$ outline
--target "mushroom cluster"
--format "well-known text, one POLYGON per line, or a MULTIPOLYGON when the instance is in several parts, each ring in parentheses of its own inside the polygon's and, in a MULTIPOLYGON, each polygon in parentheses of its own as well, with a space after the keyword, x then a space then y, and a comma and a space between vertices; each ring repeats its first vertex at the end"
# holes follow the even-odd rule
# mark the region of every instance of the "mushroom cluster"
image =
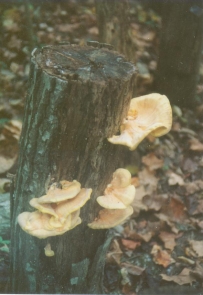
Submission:
POLYGON ((80 212, 80 208, 89 200, 92 192, 92 189, 81 188, 81 185, 78 181, 74 180, 71 182, 64 180, 60 182, 61 188, 58 188, 54 183, 50 188, 47 193, 47 194, 39 198, 34 198, 30 200, 30 205, 38 210, 31 212, 24 212, 18 215, 18 222, 22 229, 26 232, 41 239, 46 238, 51 236, 62 235, 67 231, 72 229, 82 222, 79 216, 80 212))
POLYGON ((138 145, 146 136, 150 134, 157 137, 164 135, 170 131, 172 123, 172 112, 169 100, 165 95, 161 95, 156 93, 150 94, 139 97, 133 98, 131 101, 129 110, 126 119, 124 119, 120 129, 121 134, 117 136, 113 136, 107 140, 113 144, 118 144, 127 146, 131 150, 135 150, 138 145))
POLYGON ((113 174, 113 179, 110 184, 108 184, 104 192, 104 196, 98 196, 97 201, 101 207, 106 208, 99 211, 99 215, 93 222, 88 224, 89 227, 93 229, 104 229, 111 228, 115 226, 124 222, 126 218, 130 216, 133 212, 133 208, 129 205, 133 202, 135 195, 135 187, 131 183, 131 175, 129 171, 125 169, 119 168, 113 174))

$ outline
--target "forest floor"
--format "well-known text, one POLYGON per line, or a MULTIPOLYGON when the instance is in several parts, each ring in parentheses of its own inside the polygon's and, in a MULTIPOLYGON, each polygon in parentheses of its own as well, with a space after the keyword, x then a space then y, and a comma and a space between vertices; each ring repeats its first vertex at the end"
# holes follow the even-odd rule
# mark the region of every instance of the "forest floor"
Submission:
MULTIPOLYGON (((197 87, 196 106, 192 109, 182 109, 176 105, 172 105, 173 113, 173 124, 171 132, 160 138, 154 138, 150 136, 142 142, 135 153, 137 161, 133 161, 126 167, 133 175, 132 181, 136 188, 136 197, 133 204, 134 213, 130 220, 123 225, 112 229, 114 236, 106 258, 105 276, 104 285, 107 293, 134 294, 203 294, 203 154, 203 64, 201 64, 199 83, 197 87)), ((47 44, 56 44, 63 40, 82 45, 91 40, 98 40, 98 31, 95 10, 93 1, 68 1, 64 4, 29 4, 27 13, 25 5, 20 4, 16 5, 6 4, 1 6, 0 32, 0 39, 2 46, 0 50, 1 69, 0 80, 0 225, 0 293, 5 293, 5 287, 9 277, 9 201, 10 179, 17 169, 18 146, 22 124, 24 103, 26 95, 29 70, 30 48, 34 45, 40 47, 47 44), (34 24, 31 30, 30 26, 30 18, 34 24)), ((156 70, 161 19, 152 9, 145 9, 137 3, 132 5, 129 14, 131 22, 129 33, 136 48, 135 55, 135 62, 139 71, 136 88, 138 96, 153 91, 154 74, 156 70)))

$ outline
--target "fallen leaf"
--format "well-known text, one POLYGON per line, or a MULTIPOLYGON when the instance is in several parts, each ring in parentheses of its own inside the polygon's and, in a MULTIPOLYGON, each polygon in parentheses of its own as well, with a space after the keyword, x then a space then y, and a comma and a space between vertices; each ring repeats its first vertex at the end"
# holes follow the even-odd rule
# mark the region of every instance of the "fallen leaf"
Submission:
POLYGON ((170 227, 172 231, 173 232, 177 234, 179 231, 176 227, 174 223, 171 221, 170 220, 169 216, 166 215, 162 213, 156 213, 158 214, 153 214, 162 221, 166 222, 170 227))
POLYGON ((187 172, 191 173, 195 172, 198 166, 196 162, 195 162, 190 158, 186 158, 185 160, 184 158, 182 165, 182 169, 187 172))
POLYGON ((164 274, 160 274, 163 280, 168 281, 172 281, 180 285, 188 284, 192 284, 193 280, 194 281, 196 280, 190 275, 191 269, 186 268, 185 267, 179 275, 169 276, 168 276, 164 274))
POLYGON ((191 276, 202 281, 203 279, 203 269, 199 263, 197 261, 195 269, 191 270, 190 273, 191 276))
POLYGON ((182 177, 179 175, 173 172, 168 172, 168 176, 169 176, 168 180, 168 184, 172 186, 174 185, 178 185, 177 184, 181 186, 184 185, 184 181, 182 177))
POLYGON ((195 210, 192 212, 192 215, 197 215, 195 214, 203 213, 203 200, 201 199, 202 200, 198 200, 196 206, 195 210))
POLYGON ((176 236, 174 233, 170 233, 163 231, 159 234, 159 238, 163 241, 161 242, 164 242, 164 246, 165 248, 170 250, 172 251, 176 245, 176 244, 175 240, 176 236))
POLYGON ((125 239, 121 239, 122 245, 126 248, 130 250, 134 250, 142 244, 138 241, 129 240, 125 239))
POLYGON ((186 209, 185 205, 179 196, 175 195, 174 196, 169 198, 169 200, 162 205, 161 212, 162 213, 168 216, 171 221, 180 222, 184 222, 187 217, 187 215, 185 209, 186 209))
POLYGON ((138 177, 132 177, 131 180, 131 184, 135 186, 136 188, 139 187, 139 181, 138 177))
POLYGON ((110 251, 107 253, 106 258, 106 263, 113 263, 111 262, 115 263, 115 262, 119 265, 120 265, 120 261, 121 257, 123 254, 123 252, 121 250, 118 242, 117 239, 114 239, 111 244, 110 247, 110 251))
POLYGON ((123 267, 127 269, 128 273, 134 275, 138 276, 142 274, 145 269, 130 263, 124 263, 126 262, 122 263, 121 262, 121 267, 123 267))
POLYGON ((185 183, 184 186, 185 190, 186 188, 186 195, 194 194, 195 192, 202 191, 203 189, 203 180, 197 180, 189 183, 185 183))
POLYGON ((147 193, 144 187, 145 186, 141 186, 137 188, 136 187, 136 192, 135 197, 131 205, 132 205, 132 206, 134 210, 134 216, 137 216, 140 212, 142 210, 147 210, 147 207, 146 206, 142 201, 143 198, 147 193))
POLYGON ((193 138, 189 141, 190 145, 190 150, 199 151, 203 151, 203 143, 201 143, 198 139, 194 138, 193 138))
POLYGON ((145 195, 143 199, 143 204, 144 204, 149 208, 147 209, 151 209, 156 211, 160 210, 163 204, 167 201, 168 197, 168 195, 166 194, 159 195, 155 194, 151 195, 145 195))
POLYGON ((164 162, 162 159, 157 158, 155 154, 153 153, 151 153, 143 157, 142 158, 142 163, 143 163, 147 166, 150 171, 152 171, 158 169, 162 167, 164 162))
POLYGON ((203 257, 203 241, 190 240, 189 242, 190 246, 195 253, 196 253, 197 257, 203 257))
POLYGON ((161 248, 160 246, 155 244, 152 249, 151 252, 152 256, 153 254, 153 259, 155 263, 161 265, 165 267, 167 267, 171 264, 176 262, 175 261, 166 250, 162 250, 162 246, 161 248))

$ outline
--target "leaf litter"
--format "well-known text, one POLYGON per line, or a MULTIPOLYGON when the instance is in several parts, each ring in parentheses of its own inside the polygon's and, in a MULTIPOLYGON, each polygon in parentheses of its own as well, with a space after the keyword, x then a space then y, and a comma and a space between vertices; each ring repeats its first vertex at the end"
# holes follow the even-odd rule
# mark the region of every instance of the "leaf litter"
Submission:
MULTIPOLYGON (((115 292, 134 295, 138 294, 141 289, 154 287, 159 288, 169 282, 179 285, 192 285, 196 288, 202 288, 203 272, 202 246, 203 234, 203 138, 202 127, 203 103, 195 111, 182 109, 177 106, 173 106, 174 117, 172 130, 169 134, 161 138, 147 137, 136 151, 141 159, 140 163, 132 162, 128 164, 129 169, 133 175, 132 183, 136 188, 136 197, 133 204, 134 214, 128 222, 118 228, 113 229, 115 235, 106 257, 105 278, 104 284, 107 292, 115 292)), ((2 26, 6 33, 2 37, 1 55, 4 61, 0 77, 0 82, 4 90, 0 94, 0 163, 1 191, 5 192, 8 182, 7 173, 16 170, 15 164, 17 159, 20 131, 29 70, 29 61, 28 36, 24 35, 25 10, 24 5, 8 6, 2 10, 2 26)), ((31 15, 35 22, 34 33, 36 38, 35 45, 54 44, 65 39, 72 43, 83 44, 88 40, 98 40, 98 32, 94 4, 78 5, 76 1, 39 10, 34 4, 30 5, 31 15)), ((128 34, 136 47, 135 56, 135 62, 139 70, 136 87, 138 96, 147 93, 152 86, 157 65, 158 39, 158 33, 160 26, 160 17, 151 10, 146 10, 140 5, 135 4, 130 10, 131 24, 128 34), (146 21, 152 25, 146 25, 146 21)), ((8 271, 8 245, 1 244, 1 253, 4 258, 0 262, 4 272, 2 277, 6 282, 5 275, 8 271)), ((197 89, 197 95, 201 95, 203 87, 200 80, 197 89)))

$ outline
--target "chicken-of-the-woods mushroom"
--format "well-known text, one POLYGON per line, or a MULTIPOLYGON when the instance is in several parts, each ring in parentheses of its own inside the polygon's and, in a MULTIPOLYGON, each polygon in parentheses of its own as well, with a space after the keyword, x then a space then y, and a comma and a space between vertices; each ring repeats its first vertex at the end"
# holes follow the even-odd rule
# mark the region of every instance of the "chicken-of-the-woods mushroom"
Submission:
POLYGON ((146 136, 150 134, 157 137, 164 135, 170 131, 172 123, 172 110, 168 98, 164 95, 153 93, 152 94, 146 95, 140 97, 134 98, 131 101, 129 110, 126 119, 124 119, 122 124, 120 128, 120 135, 109 138, 107 140, 113 144, 118 144, 127 146, 131 150, 135 150, 139 144, 146 136))
POLYGON ((86 188, 80 188, 80 183, 76 181, 71 182, 65 181, 60 181, 61 188, 57 188, 55 184, 51 186, 46 195, 39 198, 34 198, 30 200, 30 205, 38 211, 30 212, 24 212, 18 215, 18 222, 22 229, 26 232, 41 239, 49 237, 63 234, 67 231, 72 229, 82 222, 79 216, 80 212, 80 208, 89 200, 93 189, 86 188))
POLYGON ((113 174, 113 178, 111 182, 104 191, 104 195, 97 198, 97 201, 101 207, 106 208, 99 211, 99 216, 92 222, 87 225, 93 229, 102 229, 111 228, 115 226, 124 222, 126 218, 130 216, 133 212, 133 208, 129 205, 133 202, 135 195, 135 187, 131 183, 131 175, 129 171, 125 169, 119 168, 113 174))

